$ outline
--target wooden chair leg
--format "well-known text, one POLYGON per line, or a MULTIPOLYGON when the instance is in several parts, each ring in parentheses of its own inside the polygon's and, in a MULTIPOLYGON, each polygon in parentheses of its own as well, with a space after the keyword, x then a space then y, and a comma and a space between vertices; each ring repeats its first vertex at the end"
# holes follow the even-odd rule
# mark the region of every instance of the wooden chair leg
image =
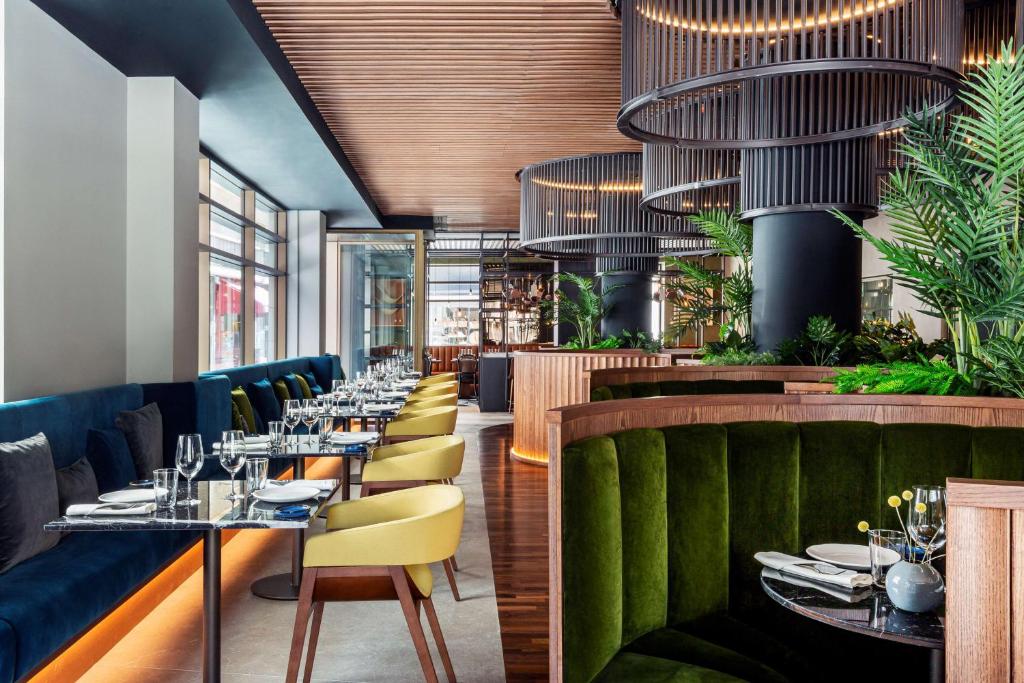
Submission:
POLYGON ((437 616, 434 606, 430 598, 426 598, 422 600, 427 619, 443 664, 444 669, 449 683, 456 683, 456 677, 437 616))
POLYGON ((425 636, 418 615, 416 606, 409 587, 408 580, 404 567, 390 567, 390 574, 406 619, 409 630, 427 683, 438 683, 438 678, 434 668, 425 636))
POLYGON ((456 560, 455 556, 453 555, 450 559, 452 566, 452 567, 456 572, 460 571, 459 567, 456 560))
POLYGON ((455 600, 461 602, 461 598, 457 586, 452 565, 452 560, 449 558, 443 561, 445 572, 455 600))
POLYGON ((303 679, 304 683, 310 682, 321 623, 324 607, 324 602, 317 602, 313 604, 312 619, 312 625, 307 653, 303 679))
POLYGON ((292 642, 286 678, 286 683, 296 683, 302 656, 302 652, 311 610, 313 590, 317 574, 316 568, 306 568, 303 572, 299 598, 297 604, 296 618, 293 630, 292 642))

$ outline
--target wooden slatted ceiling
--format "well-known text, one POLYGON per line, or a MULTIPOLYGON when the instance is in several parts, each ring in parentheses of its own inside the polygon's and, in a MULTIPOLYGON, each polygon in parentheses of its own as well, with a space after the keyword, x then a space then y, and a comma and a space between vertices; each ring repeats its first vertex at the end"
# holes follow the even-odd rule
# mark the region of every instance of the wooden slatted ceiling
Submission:
POLYGON ((385 213, 447 216, 451 229, 518 229, 519 189, 514 172, 530 163, 567 155, 639 149, 637 144, 616 132, 615 119, 619 104, 619 24, 603 0, 253 0, 255 4, 337 138, 385 213))

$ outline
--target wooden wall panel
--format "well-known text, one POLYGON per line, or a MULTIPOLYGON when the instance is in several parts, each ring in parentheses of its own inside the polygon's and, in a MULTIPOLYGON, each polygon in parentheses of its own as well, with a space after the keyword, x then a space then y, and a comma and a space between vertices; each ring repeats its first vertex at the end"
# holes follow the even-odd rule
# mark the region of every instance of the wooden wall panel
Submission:
POLYGON ((551 408, 586 402, 589 398, 589 383, 586 378, 587 372, 600 368, 612 368, 666 366, 671 362, 670 356, 663 354, 647 354, 637 351, 620 350, 614 351, 552 351, 520 352, 515 353, 513 458, 541 465, 547 462, 548 436, 544 412, 551 408))
POLYGON ((732 380, 760 380, 815 383, 823 378, 835 375, 835 367, 795 366, 725 366, 679 365, 677 366, 591 370, 586 376, 590 389, 602 386, 618 385, 637 382, 692 381, 717 379, 732 380))
POLYGON ((622 136, 615 126, 620 100, 620 25, 605 0, 547 0, 538 3, 515 0, 253 0, 260 13, 326 121, 384 213, 447 216, 450 228, 518 229, 520 192, 514 173, 527 164, 569 155, 640 150, 639 144, 622 136))

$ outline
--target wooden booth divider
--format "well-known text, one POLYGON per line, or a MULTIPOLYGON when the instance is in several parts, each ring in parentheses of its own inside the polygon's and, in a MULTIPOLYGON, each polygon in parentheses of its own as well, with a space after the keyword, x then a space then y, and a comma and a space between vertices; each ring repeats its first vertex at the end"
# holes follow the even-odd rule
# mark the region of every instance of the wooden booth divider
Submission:
MULTIPOLYGON (((562 682, 561 477, 560 455, 564 445, 584 438, 638 428, 658 428, 675 425, 745 421, 779 421, 798 422, 837 420, 870 421, 878 423, 925 423, 982 426, 1024 427, 1024 400, 1005 398, 915 396, 909 395, 735 394, 729 395, 675 396, 603 401, 555 408, 547 411, 549 471, 548 484, 550 635, 550 680, 562 682)), ((948 552, 966 559, 949 562, 949 588, 952 595, 947 605, 947 681, 1002 681, 1024 683, 1024 489, 1021 484, 950 480, 949 503, 951 507, 948 552)))

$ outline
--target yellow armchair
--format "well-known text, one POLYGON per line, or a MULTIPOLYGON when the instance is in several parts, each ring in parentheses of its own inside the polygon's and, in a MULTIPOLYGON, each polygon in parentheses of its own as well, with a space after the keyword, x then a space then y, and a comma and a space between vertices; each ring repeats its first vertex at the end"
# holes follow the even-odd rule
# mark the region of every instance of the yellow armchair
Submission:
POLYGON ((457 374, 453 372, 442 373, 434 374, 420 380, 417 385, 417 388, 442 383, 457 381, 457 374))
POLYGON ((455 430, 458 411, 458 407, 438 407, 421 410, 411 410, 400 414, 388 424, 385 430, 385 438, 394 437, 416 437, 435 436, 452 434, 455 430))
POLYGON ((458 393, 458 386, 457 382, 445 382, 443 383, 435 384, 420 388, 414 389, 409 395, 408 399, 431 397, 453 393, 458 393))
POLYGON ((286 680, 291 683, 297 680, 307 628, 312 615, 312 625, 303 679, 309 681, 311 675, 325 602, 392 599, 400 602, 427 682, 437 678, 419 617, 420 606, 426 614, 449 682, 454 683, 455 675, 431 598, 432 580, 428 564, 450 558, 458 546, 464 517, 465 501, 461 490, 455 486, 435 485, 414 488, 336 504, 328 508, 327 532, 309 539, 306 544, 303 574, 286 680))
POLYGON ((457 394, 451 394, 441 395, 434 397, 411 399, 400 409, 400 414, 414 410, 421 410, 431 408, 450 406, 457 406, 458 402, 457 394))

